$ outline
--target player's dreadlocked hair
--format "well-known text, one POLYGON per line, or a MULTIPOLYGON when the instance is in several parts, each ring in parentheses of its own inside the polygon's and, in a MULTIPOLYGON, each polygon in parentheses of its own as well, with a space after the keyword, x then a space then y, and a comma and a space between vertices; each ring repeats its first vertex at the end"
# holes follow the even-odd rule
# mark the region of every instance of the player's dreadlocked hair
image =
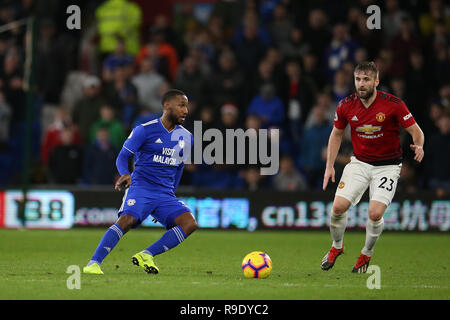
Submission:
POLYGON ((183 91, 176 89, 169 89, 162 97, 162 104, 163 106, 166 101, 169 101, 176 96, 181 95, 187 96, 186 95, 183 91))
POLYGON ((377 79, 379 75, 379 71, 376 65, 373 61, 364 61, 359 63, 358 63, 356 67, 355 68, 355 73, 360 72, 360 71, 364 72, 373 71, 376 76, 377 79))

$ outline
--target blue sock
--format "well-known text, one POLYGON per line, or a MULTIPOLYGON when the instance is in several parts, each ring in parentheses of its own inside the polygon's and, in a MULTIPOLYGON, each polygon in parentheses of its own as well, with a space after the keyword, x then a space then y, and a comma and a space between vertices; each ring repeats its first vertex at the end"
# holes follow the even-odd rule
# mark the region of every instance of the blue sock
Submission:
POLYGON ((95 263, 101 264, 105 258, 116 245, 123 235, 124 233, 122 229, 118 224, 113 224, 107 231, 104 235, 99 244, 97 248, 88 265, 95 263))
POLYGON ((179 226, 175 226, 174 228, 167 230, 161 238, 149 247, 142 252, 144 252, 149 254, 153 256, 163 253, 168 250, 173 248, 182 242, 187 237, 183 229, 179 226))

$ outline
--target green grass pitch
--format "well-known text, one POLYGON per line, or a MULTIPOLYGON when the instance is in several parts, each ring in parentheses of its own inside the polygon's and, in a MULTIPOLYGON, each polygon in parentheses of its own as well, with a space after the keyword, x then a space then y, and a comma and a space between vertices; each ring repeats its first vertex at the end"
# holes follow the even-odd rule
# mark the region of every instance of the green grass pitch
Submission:
POLYGON ((381 289, 368 289, 365 284, 370 274, 352 274, 351 270, 363 245, 365 234, 361 232, 347 232, 345 236, 345 254, 339 257, 333 270, 323 272, 320 268, 321 260, 331 244, 329 232, 323 231, 259 231, 255 232, 199 230, 179 246, 155 259, 160 271, 159 275, 149 275, 131 263, 131 256, 148 246, 162 235, 163 230, 136 229, 129 232, 105 260, 102 267, 105 274, 101 276, 81 274, 81 289, 67 289, 68 266, 77 265, 82 269, 89 259, 106 229, 75 229, 64 231, 36 230, 0 230, 0 299, 123 299, 190 300, 204 299, 239 300, 344 299, 450 299, 450 238, 448 234, 391 233, 385 232, 377 243, 371 265, 379 265, 381 272, 381 289), (267 251, 273 262, 273 272, 268 279, 244 279, 240 267, 244 254, 256 250, 267 251))

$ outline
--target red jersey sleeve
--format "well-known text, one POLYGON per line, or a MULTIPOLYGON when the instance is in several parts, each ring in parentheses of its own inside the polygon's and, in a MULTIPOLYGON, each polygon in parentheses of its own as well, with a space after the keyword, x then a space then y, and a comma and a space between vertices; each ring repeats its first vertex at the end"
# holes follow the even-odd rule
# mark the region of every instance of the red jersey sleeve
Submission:
POLYGON ((348 123, 346 118, 345 116, 344 105, 341 100, 336 109, 334 120, 334 125, 337 129, 341 129, 341 130, 345 129, 348 123))
POLYGON ((414 118, 407 107, 405 103, 402 101, 399 106, 400 107, 396 108, 396 113, 397 119, 400 124, 403 128, 407 128, 412 125, 416 123, 415 119, 414 118))

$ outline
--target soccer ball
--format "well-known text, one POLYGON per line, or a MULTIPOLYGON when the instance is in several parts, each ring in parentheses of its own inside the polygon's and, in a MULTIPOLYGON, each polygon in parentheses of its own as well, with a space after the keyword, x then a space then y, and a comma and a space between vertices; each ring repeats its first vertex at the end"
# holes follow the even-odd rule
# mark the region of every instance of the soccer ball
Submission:
POLYGON ((271 274, 272 268, 272 262, 270 258, 266 253, 259 251, 255 251, 250 253, 245 256, 242 262, 242 269, 243 273, 246 278, 267 278, 271 274))

